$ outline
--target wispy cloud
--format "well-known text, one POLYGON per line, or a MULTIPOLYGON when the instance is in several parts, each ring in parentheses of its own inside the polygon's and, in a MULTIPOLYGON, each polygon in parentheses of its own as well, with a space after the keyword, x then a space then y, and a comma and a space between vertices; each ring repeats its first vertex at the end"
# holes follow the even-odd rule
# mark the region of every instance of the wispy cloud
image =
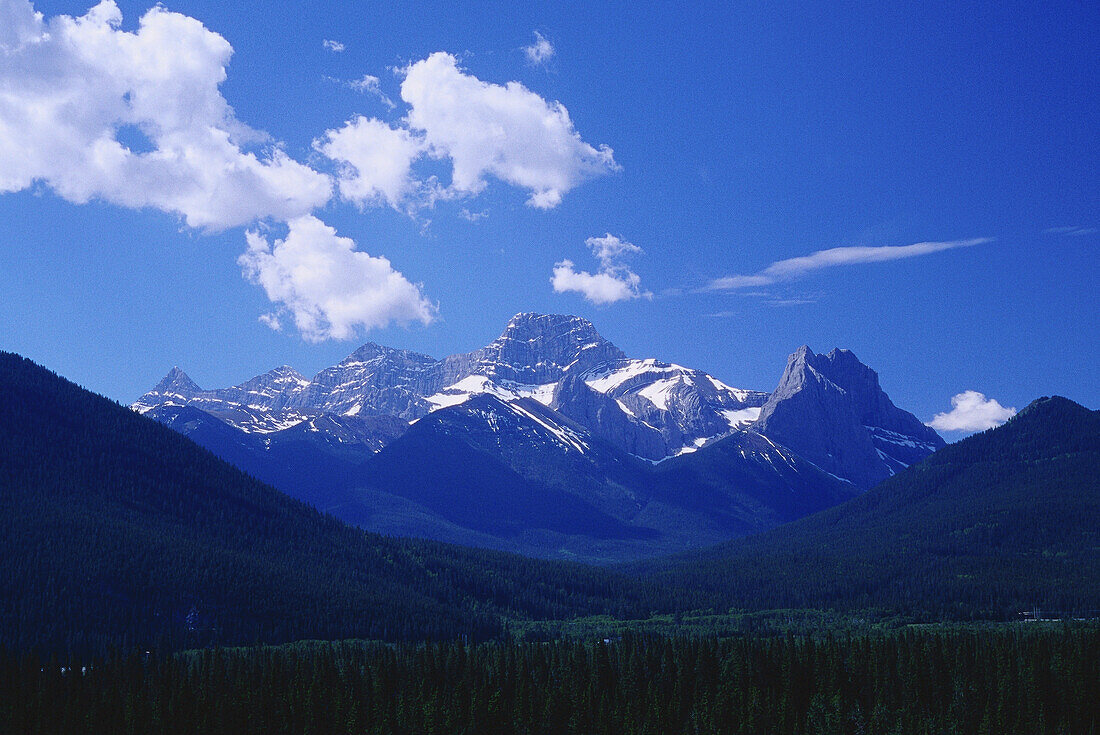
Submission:
POLYGON ((334 40, 326 39, 321 42, 324 48, 335 53, 340 53, 345 51, 346 47, 343 43, 334 40))
POLYGON ((392 99, 382 92, 380 86, 380 79, 376 76, 365 74, 361 79, 349 82, 349 86, 359 92, 371 94, 378 98, 391 110, 396 106, 392 99))
POLYGON ((952 409, 948 412, 936 414, 927 425, 939 431, 977 432, 999 426, 1014 416, 1018 410, 1014 407, 1004 407, 997 401, 975 390, 967 390, 951 398, 952 409))
POLYGON ((484 210, 475 212, 467 208, 462 208, 459 213, 459 216, 463 219, 472 223, 475 223, 483 219, 488 217, 489 213, 488 210, 484 210))
POLYGON ((572 260, 562 260, 554 266, 551 282, 556 293, 577 292, 590 302, 601 305, 639 298, 653 298, 650 292, 641 290, 639 276, 628 268, 622 261, 628 255, 643 253, 641 248, 621 238, 609 233, 602 237, 591 237, 586 240, 586 244, 600 263, 599 271, 595 274, 585 271, 577 271, 572 260))
POLYGON ((802 305, 816 303, 816 299, 806 298, 773 298, 765 301, 768 305, 775 306, 787 306, 802 305))
POLYGON ((1072 226, 1064 226, 1062 227, 1054 227, 1044 230, 1044 234, 1057 234, 1073 236, 1080 236, 1100 233, 1100 229, 1094 227, 1072 226))
POLYGON ((549 40, 536 30, 534 34, 536 38, 535 42, 528 46, 524 47, 525 54, 529 62, 533 65, 544 65, 555 55, 555 49, 549 40))
POLYGON ((755 274, 727 276, 713 280, 707 290, 735 290, 745 288, 757 288, 795 279, 809 272, 831 267, 867 263, 881 262, 913 257, 991 242, 993 238, 973 238, 973 239, 939 242, 924 242, 901 246, 863 246, 841 247, 817 251, 808 255, 777 261, 755 274))

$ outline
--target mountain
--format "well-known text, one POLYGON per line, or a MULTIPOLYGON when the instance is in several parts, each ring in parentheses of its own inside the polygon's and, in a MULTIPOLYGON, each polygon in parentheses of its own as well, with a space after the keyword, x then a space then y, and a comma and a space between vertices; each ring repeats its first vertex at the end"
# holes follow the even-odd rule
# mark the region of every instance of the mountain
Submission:
MULTIPOLYGON (((83 389, 16 355, 0 352, 0 546, 0 646, 16 651, 99 652, 112 648, 275 642, 309 638, 447 639, 496 635, 503 619, 559 617, 593 613, 639 614, 668 603, 665 594, 610 572, 428 542, 389 539, 353 529, 253 479, 168 428, 83 389)), ((200 410, 184 407, 175 420, 204 422, 200 410)), ((197 431, 240 431, 213 419, 197 431)), ((165 391, 194 389, 178 374, 165 391)))
POLYGON ((193 440, 216 447, 221 457, 261 479, 294 488, 294 496, 351 524, 392 536, 411 536, 517 552, 533 556, 604 563, 674 552, 766 529, 852 497, 856 488, 828 475, 758 435, 743 432, 701 450, 655 465, 624 453, 575 422, 532 399, 506 400, 489 393, 427 415, 377 453, 364 452, 359 444, 331 445, 323 432, 302 431, 298 442, 283 438, 301 426, 268 435, 249 435, 189 406, 160 406, 147 414, 177 429, 185 429, 193 440))
POLYGON ((842 501, 942 446, 939 436, 893 404, 879 386, 877 375, 845 350, 818 357, 804 347, 793 355, 775 394, 731 387, 704 372, 653 359, 631 359, 597 333, 591 322, 574 316, 521 313, 511 319, 499 338, 482 349, 441 359, 368 343, 310 380, 285 366, 228 389, 202 390, 177 368, 132 407, 182 432, 219 456, 300 499, 368 530, 502 549, 537 556, 607 562, 673 552, 760 531, 842 501), (534 516, 514 501, 521 497, 544 513, 534 516))
POLYGON ((825 355, 817 355, 804 345, 791 355, 779 384, 762 408, 754 426, 757 431, 788 447, 826 471, 849 480, 865 490, 946 445, 936 432, 893 404, 880 387, 877 374, 847 350, 835 349, 825 355))
MULTIPOLYGON (((590 429, 630 452, 654 462, 693 449, 749 423, 767 398, 767 394, 730 388, 704 373, 653 360, 630 360, 616 347, 599 335, 590 321, 575 316, 520 313, 511 319, 498 339, 481 349, 437 360, 429 356, 367 343, 336 365, 308 380, 286 365, 230 388, 203 391, 177 368, 131 406, 141 414, 163 405, 188 405, 200 409, 248 433, 275 433, 322 414, 345 416, 388 415, 412 422, 438 409, 455 405, 487 392, 506 399, 533 398, 569 417, 593 416, 590 429), (588 407, 594 397, 607 405, 607 410, 588 407)), ((379 435, 374 440, 383 443, 391 437, 379 435)))
POLYGON ((1036 400, 1005 425, 952 444, 904 470, 854 500, 771 531, 701 551, 631 567, 660 583, 684 585, 707 604, 745 608, 809 608, 876 609, 928 618, 1013 617, 1020 611, 1037 608, 1061 614, 1097 614, 1100 609, 1100 415, 1060 396, 1036 400))

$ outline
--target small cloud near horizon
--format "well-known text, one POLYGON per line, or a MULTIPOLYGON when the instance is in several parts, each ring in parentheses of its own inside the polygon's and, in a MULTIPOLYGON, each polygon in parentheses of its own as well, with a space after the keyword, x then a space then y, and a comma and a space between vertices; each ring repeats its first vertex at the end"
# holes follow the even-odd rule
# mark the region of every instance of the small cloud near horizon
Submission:
POLYGON ((325 39, 322 43, 324 48, 335 53, 340 53, 346 50, 346 45, 336 40, 325 39))
POLYGON ((952 409, 948 412, 937 413, 926 425, 938 431, 959 432, 979 432, 1002 425, 1016 414, 1016 407, 1004 407, 997 401, 975 390, 967 390, 951 398, 952 409))

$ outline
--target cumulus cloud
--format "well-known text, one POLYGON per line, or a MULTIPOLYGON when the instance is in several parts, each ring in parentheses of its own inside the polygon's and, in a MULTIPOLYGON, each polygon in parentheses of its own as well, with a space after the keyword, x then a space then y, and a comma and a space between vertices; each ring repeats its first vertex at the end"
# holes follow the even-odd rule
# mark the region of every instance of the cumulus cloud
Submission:
MULTIPOLYGON (((408 113, 394 125, 377 119, 356 118, 338 130, 328 130, 314 147, 344 166, 338 174, 341 196, 364 207, 384 203, 410 210, 442 200, 478 195, 486 188, 488 176, 529 191, 528 206, 547 210, 560 204, 562 196, 586 179, 619 169, 608 146, 593 147, 580 138, 563 104, 548 102, 516 81, 503 85, 489 84, 461 70, 452 54, 438 52, 401 70, 401 98, 408 106, 408 113), (434 177, 415 177, 415 163, 428 158, 451 162, 451 184, 443 185, 434 177), (399 193, 400 197, 380 196, 373 173, 365 173, 359 162, 367 163, 370 171, 382 169, 400 173, 403 185, 383 187, 385 194, 399 193)), ((380 94, 377 77, 366 75, 360 85, 364 91, 380 94)))
POLYGON ((794 279, 814 270, 845 265, 879 262, 907 258, 990 242, 993 238, 974 238, 974 239, 939 242, 925 242, 902 246, 856 247, 841 247, 818 251, 809 255, 777 261, 756 274, 727 276, 713 280, 708 287, 712 290, 731 290, 767 286, 780 282, 794 279))
POLYGON ((401 98, 411 107, 406 119, 408 127, 421 133, 434 156, 449 158, 453 166, 451 188, 460 194, 477 194, 485 188, 487 175, 529 191, 528 205, 544 209, 556 207, 566 193, 586 178, 617 169, 612 150, 604 144, 597 149, 582 140, 562 103, 549 103, 514 80, 502 86, 483 81, 460 70, 454 56, 439 51, 407 68, 401 87, 401 98))
POLYGON ((121 31, 122 14, 113 0, 103 0, 82 17, 58 16, 46 21, 27 0, 3 0, 0 11, 0 192, 20 191, 42 181, 62 197, 77 204, 96 199, 131 208, 151 207, 182 216, 190 227, 218 230, 268 217, 283 220, 303 216, 331 197, 332 181, 270 145, 261 154, 244 148, 267 139, 240 122, 219 91, 233 49, 226 40, 194 19, 156 6, 143 15, 135 32, 121 31), (118 138, 138 134, 144 144, 133 150, 118 138))
MULTIPOLYGON (((360 328, 368 330, 392 324, 431 323, 435 313, 434 305, 384 257, 375 257, 357 250, 352 239, 338 236, 335 230, 311 215, 290 220, 286 239, 271 242, 256 230, 246 232, 248 249, 238 260, 246 277, 252 282, 263 287, 269 299, 288 314, 303 337, 309 341, 353 338, 360 328)), ((269 314, 260 319, 273 328, 279 327, 278 314, 269 314)))
POLYGON ((981 431, 999 426, 1015 415, 1017 411, 1016 407, 1005 408, 994 399, 989 398, 977 391, 967 390, 951 398, 952 411, 936 414, 927 425, 939 431, 950 431, 973 432, 981 431))
POLYGON ((523 48, 529 63, 536 66, 545 64, 554 56, 555 50, 550 41, 537 31, 533 31, 536 38, 534 43, 523 48))
POLYGON ((425 143, 405 129, 392 127, 381 120, 360 116, 350 121, 341 129, 328 131, 324 138, 314 142, 315 149, 341 165, 337 179, 341 196, 364 207, 385 203, 395 208, 401 208, 410 195, 420 187, 412 175, 412 163, 425 152, 425 143))
POLYGON ((652 293, 640 290, 640 277, 620 261, 626 256, 643 251, 637 246, 609 233, 602 237, 591 237, 586 240, 586 244, 600 263, 598 272, 577 271, 572 260, 562 260, 554 266, 551 283, 556 293, 577 292, 590 302, 600 305, 642 297, 651 298, 652 293))
POLYGON ((342 42, 326 39, 322 43, 324 48, 333 52, 338 53, 345 51, 346 47, 342 42))

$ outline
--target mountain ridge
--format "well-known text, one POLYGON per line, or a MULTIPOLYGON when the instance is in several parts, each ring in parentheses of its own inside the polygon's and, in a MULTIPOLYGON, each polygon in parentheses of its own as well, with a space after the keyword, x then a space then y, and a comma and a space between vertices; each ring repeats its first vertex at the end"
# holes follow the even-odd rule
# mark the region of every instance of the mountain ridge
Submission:
POLYGON ((768 532, 667 558, 636 563, 623 569, 697 590, 701 600, 753 609, 786 608, 874 609, 885 615, 901 613, 931 620, 981 618, 1012 619, 1022 610, 1097 611, 1100 605, 1100 413, 1060 397, 1044 397, 1033 402, 1005 424, 951 444, 851 500, 768 532))
MULTIPOLYGON (((163 403, 186 402, 201 408, 249 433, 278 431, 318 413, 386 413, 411 421, 485 391, 518 398, 531 397, 578 421, 624 450, 651 461, 661 461, 751 425, 782 442, 787 432, 771 418, 778 399, 792 397, 783 393, 791 363, 774 393, 733 388, 704 372, 653 359, 631 359, 597 332, 590 321, 579 317, 522 312, 511 318, 499 337, 484 348, 439 359, 415 352, 365 343, 338 364, 322 370, 309 380, 287 366, 255 377, 231 388, 202 391, 176 367, 162 382, 131 405, 141 413, 163 403)), ((849 369, 860 368, 867 387, 861 404, 880 402, 888 411, 878 410, 877 434, 869 444, 853 434, 852 441, 864 444, 856 454, 866 465, 882 462, 874 450, 884 450, 895 469, 919 458, 912 452, 902 453, 909 462, 893 457, 898 447, 918 437, 919 454, 942 446, 942 440, 908 413, 906 422, 879 387, 877 375, 848 352, 834 349, 826 359, 839 354, 850 356, 849 369)), ((857 472, 857 484, 867 487, 870 474, 857 472)), ((827 470, 851 480, 840 466, 827 470)))
POLYGON ((166 392, 150 391, 133 407, 192 436, 206 447, 293 495, 371 530, 482 545, 539 556, 607 562, 691 548, 766 529, 846 499, 937 448, 924 425, 892 404, 879 385, 877 374, 846 350, 818 356, 804 346, 792 356, 774 393, 735 388, 702 371, 651 358, 629 358, 580 317, 526 313, 513 316, 498 338, 484 348, 442 359, 368 343, 308 380, 290 368, 277 368, 232 388, 181 395, 171 386, 187 386, 180 372, 161 382, 166 392), (568 513, 582 533, 543 523, 509 502, 501 490, 507 476, 533 504, 539 491, 555 499, 556 507, 539 502, 549 520, 568 513), (204 412, 234 431, 218 430, 198 416, 179 417, 181 404, 204 412), (451 489, 451 500, 427 491, 426 482, 451 489), (590 507, 593 523, 566 509, 590 507), (710 498, 709 505, 692 500, 700 493, 710 498), (675 471, 655 472, 670 461, 675 471), (436 462, 432 474, 419 468, 436 462))
POLYGON ((255 480, 174 431, 72 383, 20 356, 0 351, 0 533, 6 541, 0 547, 0 645, 10 650, 72 653, 265 642, 274 643, 307 638, 405 640, 475 639, 499 635, 504 618, 596 614, 639 614, 662 595, 618 574, 565 563, 540 561, 486 550, 466 549, 434 542, 391 539, 354 529, 255 480))

